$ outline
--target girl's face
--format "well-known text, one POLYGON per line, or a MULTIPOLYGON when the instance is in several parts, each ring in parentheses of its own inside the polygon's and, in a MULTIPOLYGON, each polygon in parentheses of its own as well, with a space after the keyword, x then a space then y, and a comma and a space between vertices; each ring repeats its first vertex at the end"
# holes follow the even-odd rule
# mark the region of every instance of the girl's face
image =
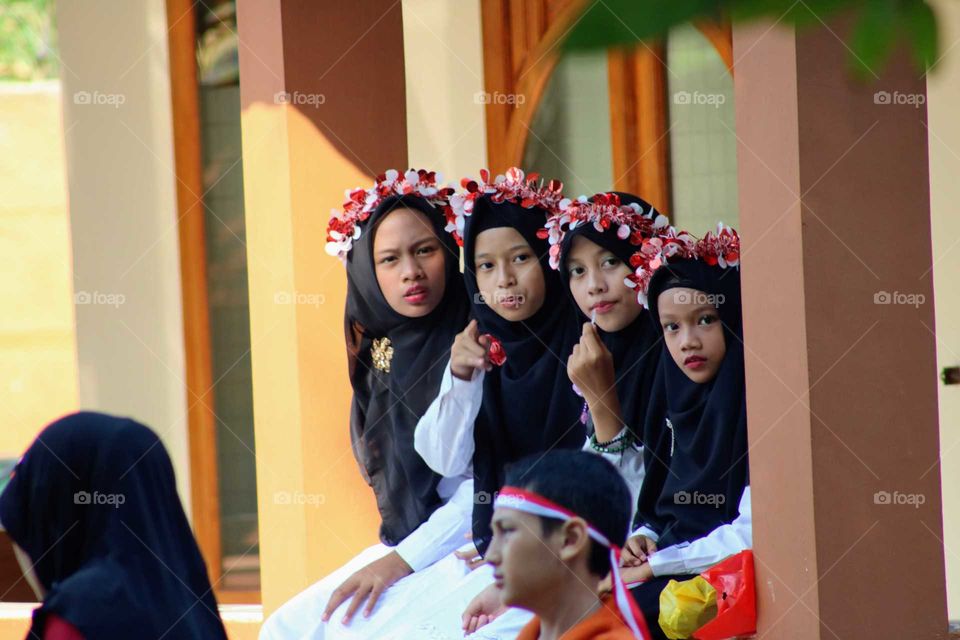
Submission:
POLYGON ((399 208, 386 215, 378 224, 373 245, 375 271, 379 287, 390 307, 399 314, 413 318, 425 316, 433 311, 443 298, 445 287, 446 258, 443 247, 427 217, 421 212, 407 208, 399 208))
POLYGON ((620 331, 635 321, 643 309, 633 290, 624 284, 625 277, 631 273, 630 267, 610 251, 581 235, 574 238, 566 260, 570 290, 582 313, 589 318, 596 312, 596 324, 606 332, 620 331))
POLYGON ((499 315, 510 321, 522 321, 531 317, 542 307, 545 297, 545 282, 543 270, 536 255, 523 237, 516 229, 509 227, 500 227, 483 231, 477 235, 474 253, 474 267, 479 289, 485 303, 499 315))
POLYGON ((670 355, 679 368, 695 383, 702 384, 711 381, 718 371, 726 350, 723 328, 716 306, 715 297, 698 290, 686 288, 672 288, 661 293, 658 298, 659 318, 670 355))

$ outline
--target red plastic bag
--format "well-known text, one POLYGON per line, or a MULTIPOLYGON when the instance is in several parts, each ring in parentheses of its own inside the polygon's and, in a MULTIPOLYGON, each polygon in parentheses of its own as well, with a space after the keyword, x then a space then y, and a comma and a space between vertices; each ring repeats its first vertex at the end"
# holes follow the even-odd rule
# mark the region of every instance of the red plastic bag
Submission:
POLYGON ((700 640, 724 640, 753 635, 756 631, 756 595, 753 554, 750 549, 726 559, 700 575, 714 587, 717 593, 717 616, 693 634, 693 638, 700 640))

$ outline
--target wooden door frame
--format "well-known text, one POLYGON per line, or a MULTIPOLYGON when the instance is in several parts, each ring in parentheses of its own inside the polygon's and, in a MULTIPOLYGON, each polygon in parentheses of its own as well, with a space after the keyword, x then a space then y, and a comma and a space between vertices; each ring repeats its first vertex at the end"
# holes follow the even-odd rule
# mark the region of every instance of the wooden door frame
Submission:
MULTIPOLYGON (((559 58, 559 44, 581 13, 584 4, 577 0, 532 0, 522 3, 506 0, 483 0, 481 8, 485 90, 490 94, 498 93, 524 97, 504 104, 490 99, 486 105, 488 166, 496 174, 512 166, 521 166, 532 123, 559 58)), ((624 48, 608 51, 609 94, 614 181, 613 189, 640 194, 665 214, 670 210, 670 164, 668 110, 666 98, 665 47, 661 44, 641 43, 631 49, 624 48)), ((733 74, 732 33, 730 23, 698 22, 695 26, 713 45, 729 70, 733 74)))
POLYGON ((200 108, 196 42, 196 4, 191 0, 166 0, 177 199, 188 416, 190 477, 193 530, 206 563, 211 583, 219 603, 235 604, 260 603, 260 590, 225 590, 220 585, 223 575, 216 423, 208 290, 200 108))

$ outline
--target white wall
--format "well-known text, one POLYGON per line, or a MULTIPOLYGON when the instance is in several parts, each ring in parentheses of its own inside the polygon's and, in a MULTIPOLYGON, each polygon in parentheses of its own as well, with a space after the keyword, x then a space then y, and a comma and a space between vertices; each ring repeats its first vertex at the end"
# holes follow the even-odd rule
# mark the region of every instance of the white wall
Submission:
POLYGON ((487 164, 484 108, 476 96, 484 90, 480 14, 480 0, 402 0, 407 114, 408 156, 410 166, 440 171, 445 181, 458 185, 460 178, 467 175, 474 176, 487 164))
MULTIPOLYGON (((960 199, 960 122, 957 116, 960 105, 960 4, 947 0, 937 0, 933 3, 940 21, 940 35, 944 56, 939 66, 928 78, 928 114, 931 199, 938 371, 947 366, 960 366, 960 286, 956 283, 960 270, 960 217, 957 206, 960 199)), ((960 385, 945 386, 941 383, 939 389, 942 487, 944 508, 944 537, 947 574, 948 608, 951 621, 960 619, 960 385)))
POLYGON ((189 515, 189 475, 181 293, 165 2, 160 0, 59 0, 56 14, 62 61, 62 90, 76 307, 76 323, 81 407, 130 416, 157 430, 173 459, 182 500, 189 515))

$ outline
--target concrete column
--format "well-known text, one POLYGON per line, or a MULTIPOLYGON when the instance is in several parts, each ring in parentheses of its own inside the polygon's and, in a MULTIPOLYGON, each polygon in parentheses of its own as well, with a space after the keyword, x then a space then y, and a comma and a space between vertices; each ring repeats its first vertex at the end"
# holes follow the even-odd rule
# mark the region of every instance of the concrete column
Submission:
POLYGON ((783 638, 946 638, 947 632, 940 485, 929 190, 924 80, 900 51, 888 70, 864 83, 848 73, 847 49, 838 38, 849 38, 849 25, 841 21, 796 34, 787 28, 756 25, 734 29, 735 91, 743 263, 747 390, 761 637, 783 638))
POLYGON ((406 168, 407 159, 403 37, 400 4, 383 0, 326 3, 271 0, 239 0, 238 7, 245 200, 250 288, 251 336, 259 508, 262 592, 265 614, 323 576, 375 541, 379 521, 372 492, 361 478, 349 444, 349 407, 351 392, 347 376, 343 322, 345 275, 341 263, 324 253, 326 223, 331 209, 341 205, 346 187, 371 184, 374 176, 388 168, 406 168))

